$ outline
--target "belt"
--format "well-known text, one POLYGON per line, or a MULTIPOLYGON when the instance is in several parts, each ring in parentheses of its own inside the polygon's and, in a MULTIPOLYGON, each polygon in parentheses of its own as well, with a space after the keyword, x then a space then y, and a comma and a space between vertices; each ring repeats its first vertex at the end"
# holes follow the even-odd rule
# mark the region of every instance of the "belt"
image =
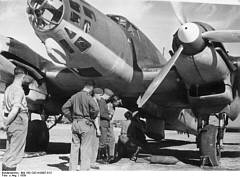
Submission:
POLYGON ((78 121, 76 122, 83 120, 87 120, 85 121, 86 125, 90 126, 90 127, 94 125, 93 119, 92 121, 90 118, 85 117, 85 118, 80 116, 76 118, 76 116, 72 117, 76 119, 73 119, 73 121, 78 121))
POLYGON ((94 121, 88 116, 83 117, 83 116, 74 115, 73 117, 72 115, 73 120, 80 120, 85 119, 92 122, 94 121))
POLYGON ((121 135, 127 136, 127 133, 121 133, 121 135))

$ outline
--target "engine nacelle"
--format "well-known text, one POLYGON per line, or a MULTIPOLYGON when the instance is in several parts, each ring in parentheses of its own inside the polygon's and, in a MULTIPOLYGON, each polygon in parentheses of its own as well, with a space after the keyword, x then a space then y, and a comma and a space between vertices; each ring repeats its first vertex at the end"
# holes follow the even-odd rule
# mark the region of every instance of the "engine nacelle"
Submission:
POLYGON ((191 87, 188 93, 188 97, 189 101, 193 108, 197 110, 199 114, 207 114, 218 113, 222 111, 228 105, 233 101, 233 97, 232 88, 230 80, 230 77, 228 77, 223 81, 221 81, 213 83, 208 84, 200 85, 197 87, 191 87))

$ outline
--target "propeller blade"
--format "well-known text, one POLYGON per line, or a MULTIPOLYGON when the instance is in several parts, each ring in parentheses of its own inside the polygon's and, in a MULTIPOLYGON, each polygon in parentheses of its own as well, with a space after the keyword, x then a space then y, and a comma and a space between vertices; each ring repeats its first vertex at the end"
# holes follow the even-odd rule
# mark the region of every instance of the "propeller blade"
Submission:
POLYGON ((172 67, 175 63, 176 61, 179 57, 183 49, 183 47, 181 44, 180 46, 173 56, 162 69, 154 79, 150 85, 148 87, 141 99, 138 99, 137 103, 139 108, 141 108, 147 101, 159 86, 162 82, 172 67))
POLYGON ((222 42, 229 43, 240 42, 240 30, 218 30, 214 31, 209 31, 202 34, 202 37, 209 40, 217 42, 222 42))
POLYGON ((172 7, 177 18, 180 24, 182 25, 186 23, 187 23, 188 20, 187 19, 184 13, 182 4, 179 2, 171 2, 172 7))

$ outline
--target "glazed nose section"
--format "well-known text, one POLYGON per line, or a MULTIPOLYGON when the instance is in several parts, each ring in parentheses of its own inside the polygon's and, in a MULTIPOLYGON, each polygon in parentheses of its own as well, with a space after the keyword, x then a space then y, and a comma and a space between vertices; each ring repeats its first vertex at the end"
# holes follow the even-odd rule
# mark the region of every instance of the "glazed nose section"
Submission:
POLYGON ((64 13, 64 5, 62 0, 28 0, 28 6, 26 11, 29 16, 30 23, 31 23, 35 30, 43 31, 47 31, 52 29, 56 27, 61 21, 64 13))
POLYGON ((28 5, 35 8, 40 6, 46 1, 48 0, 28 0, 28 5))

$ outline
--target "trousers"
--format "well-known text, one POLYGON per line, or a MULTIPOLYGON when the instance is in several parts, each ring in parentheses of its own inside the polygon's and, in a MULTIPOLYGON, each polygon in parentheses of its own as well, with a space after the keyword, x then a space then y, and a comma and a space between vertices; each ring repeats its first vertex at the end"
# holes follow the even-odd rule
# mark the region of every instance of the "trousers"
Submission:
POLYGON ((98 154, 99 142, 99 137, 97 137, 96 133, 96 129, 94 129, 94 135, 92 139, 92 149, 91 164, 94 165, 95 165, 97 158, 98 154))
POLYGON ((17 166, 22 160, 24 156, 24 152, 26 143, 26 139, 28 127, 28 114, 25 112, 20 112, 15 119, 9 126, 6 133, 7 133, 7 140, 8 146, 3 156, 3 162, 2 160, 3 165, 9 168, 16 168, 17 166))
POLYGON ((72 171, 76 171, 77 169, 79 157, 79 152, 80 154, 80 170, 90 170, 90 165, 92 154, 92 140, 94 135, 94 128, 95 130, 93 123, 92 123, 88 120, 84 119, 80 119, 78 120, 73 120, 72 127, 72 139, 71 146, 70 159, 69 170, 72 171), (79 151, 80 149, 80 153, 79 151))
POLYGON ((99 142, 100 140, 100 147, 102 148, 106 146, 108 146, 109 150, 109 154, 110 156, 114 156, 115 148, 115 138, 114 134, 113 125, 111 124, 108 126, 101 126, 100 124, 101 136, 99 142))

